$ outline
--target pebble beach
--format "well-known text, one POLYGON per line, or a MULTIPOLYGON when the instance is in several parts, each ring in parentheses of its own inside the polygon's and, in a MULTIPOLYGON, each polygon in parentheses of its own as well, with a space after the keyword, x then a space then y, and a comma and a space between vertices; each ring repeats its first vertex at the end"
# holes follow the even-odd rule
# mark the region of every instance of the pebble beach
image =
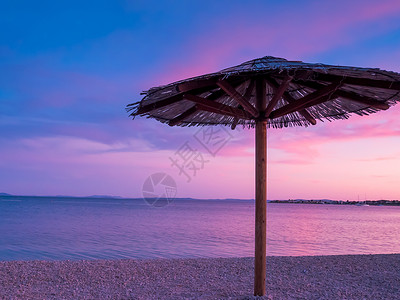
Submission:
POLYGON ((0 299, 400 299, 400 254, 386 254, 384 255, 349 255, 327 256, 281 257, 273 256, 267 258, 267 281, 266 285, 267 295, 263 297, 253 297, 253 258, 215 258, 193 259, 109 260, 67 261, 0 261, 0 299))

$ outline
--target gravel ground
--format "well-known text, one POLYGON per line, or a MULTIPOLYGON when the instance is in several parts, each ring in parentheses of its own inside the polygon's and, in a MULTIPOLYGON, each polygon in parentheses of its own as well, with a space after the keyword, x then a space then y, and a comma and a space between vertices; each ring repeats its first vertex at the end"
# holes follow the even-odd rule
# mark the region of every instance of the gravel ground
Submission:
POLYGON ((358 299, 400 299, 400 254, 384 255, 307 256, 303 257, 267 257, 267 296, 262 298, 252 297, 253 275, 253 258, 184 259, 119 260, 67 261, 26 261, 0 262, 0 299, 183 299, 358 299))

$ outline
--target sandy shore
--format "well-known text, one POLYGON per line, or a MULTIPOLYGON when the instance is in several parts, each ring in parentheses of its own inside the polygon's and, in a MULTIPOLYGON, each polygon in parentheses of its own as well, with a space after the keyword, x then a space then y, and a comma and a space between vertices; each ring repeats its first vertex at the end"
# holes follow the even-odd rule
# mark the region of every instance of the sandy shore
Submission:
MULTIPOLYGON (((0 262, 0 299, 183 299, 252 299, 253 271, 253 258, 223 258, 215 259, 102 260, 88 261, 58 261, 0 262)), ((298 257, 267 257, 267 299, 400 299, 400 253, 389 255, 361 255, 298 257)))

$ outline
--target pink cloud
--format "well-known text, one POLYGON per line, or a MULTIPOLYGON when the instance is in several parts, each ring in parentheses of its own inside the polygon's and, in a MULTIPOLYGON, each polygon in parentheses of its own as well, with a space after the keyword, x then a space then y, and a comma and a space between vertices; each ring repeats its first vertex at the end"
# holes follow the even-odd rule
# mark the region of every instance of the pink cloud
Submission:
MULTIPOLYGON (((161 151, 135 151, 133 147, 132 151, 117 151, 122 147, 129 147, 130 145, 115 144, 110 145, 77 138, 54 137, 44 138, 28 139, 10 142, 3 142, 0 151, 1 158, 0 163, 1 168, 0 175, 2 179, 0 189, 16 194, 36 194, 47 195, 64 194, 80 196, 95 194, 121 195, 128 197, 141 197, 141 186, 146 176, 158 171, 169 168, 169 164, 166 158, 168 153, 161 151)), ((140 148, 138 144, 144 141, 133 140, 129 143, 134 144, 136 148, 140 148)), ((147 146, 143 144, 142 148, 147 146)))
POLYGON ((369 116, 353 116, 347 120, 340 120, 332 122, 319 123, 315 126, 307 128, 293 128, 270 130, 270 147, 274 148, 278 148, 290 153, 296 153, 300 155, 306 155, 309 153, 314 156, 316 154, 308 147, 324 143, 329 143, 334 141, 338 142, 350 140, 357 140, 373 138, 395 137, 400 136, 400 121, 398 117, 400 113, 400 106, 395 106, 386 111, 377 113, 369 116))
MULTIPOLYGON (((396 15, 400 10, 400 3, 395 0, 379 1, 379 4, 375 1, 366 1, 361 0, 357 1, 353 1, 354 8, 357 9, 358 7, 358 14, 353 16, 361 20, 369 20, 396 15)), ((348 2, 343 1, 347 4, 348 2)))
POLYGON ((388 54, 383 56, 379 53, 377 53, 375 57, 373 59, 380 68, 397 72, 400 72, 400 67, 398 63, 400 60, 400 50, 396 49, 395 50, 387 53, 388 54))
POLYGON ((353 44, 365 38, 380 34, 392 29, 391 25, 384 23, 386 19, 400 14, 400 2, 391 0, 377 2, 360 0, 351 2, 346 1, 301 3, 288 6, 277 14, 272 14, 265 16, 265 7, 261 8, 253 14, 251 18, 237 11, 222 17, 218 20, 210 20, 204 27, 203 33, 195 35, 187 39, 180 52, 179 60, 169 61, 159 66, 158 73, 154 73, 151 78, 144 82, 144 89, 207 73, 213 72, 250 59, 267 55, 273 55, 295 60, 314 55, 340 46, 353 44), (380 26, 370 26, 375 21, 380 21, 380 26))
POLYGON ((268 161, 268 163, 279 164, 299 165, 307 165, 312 163, 312 161, 308 159, 304 159, 300 158, 301 159, 289 159, 277 160, 273 160, 273 159, 268 161))
POLYGON ((369 159, 360 159, 357 161, 368 162, 385 161, 390 160, 398 160, 398 157, 392 156, 388 156, 390 157, 377 157, 369 159))

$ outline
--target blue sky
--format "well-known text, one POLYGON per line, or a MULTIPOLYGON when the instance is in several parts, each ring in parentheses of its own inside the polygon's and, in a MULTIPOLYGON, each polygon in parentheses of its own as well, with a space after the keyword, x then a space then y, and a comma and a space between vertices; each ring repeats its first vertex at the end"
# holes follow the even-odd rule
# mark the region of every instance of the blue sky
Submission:
MULTIPOLYGON (((169 127, 140 117, 131 122, 124 109, 126 104, 140 100, 140 92, 151 87, 217 70, 255 58, 270 55, 309 62, 377 67, 399 72, 400 46, 400 3, 388 0, 378 1, 349 1, 181 1, 2 1, 0 7, 0 100, 0 191, 18 194, 71 195, 109 194, 140 198, 142 183, 148 175, 158 171, 170 173, 179 183, 179 196, 252 198, 254 177, 252 151, 253 131, 241 132, 190 184, 186 184, 169 163, 169 158, 184 142, 192 139, 195 129, 169 127), (245 179, 235 174, 235 165, 245 170, 245 179), (233 182, 232 187, 218 189, 225 182, 233 182), (219 174, 218 180, 208 181, 215 174, 219 174)), ((307 197, 354 198, 360 190, 369 190, 373 176, 386 176, 387 181, 395 181, 398 174, 392 171, 387 174, 387 165, 374 165, 369 178, 360 181, 354 189, 346 186, 341 193, 329 186, 330 176, 317 191, 309 187, 325 174, 315 174, 315 164, 331 167, 324 144, 315 144, 324 136, 332 136, 333 149, 348 146, 335 132, 342 133, 355 126, 363 138, 354 143, 362 145, 374 137, 368 136, 370 122, 356 118, 351 123, 323 124, 311 129, 295 129, 284 133, 271 130, 269 137, 271 169, 270 198, 307 197), (307 154, 289 149, 285 140, 289 136, 303 146, 306 141, 315 155, 311 163, 307 154), (273 161, 304 161, 302 165, 279 165, 273 161), (282 178, 283 170, 299 175, 282 178), (285 181, 287 186, 272 181, 285 181), (287 191, 293 186, 293 194, 287 191)), ((396 115, 398 109, 394 108, 380 117, 371 117, 372 122, 380 122, 384 119, 397 129, 396 115)), ((381 153, 374 147, 364 157, 395 157, 397 152, 381 153)), ((380 195, 393 198, 400 196, 382 183, 380 195)), ((396 145, 398 137, 394 131, 382 145, 396 145)), ((356 158, 339 156, 352 165, 356 158)))

